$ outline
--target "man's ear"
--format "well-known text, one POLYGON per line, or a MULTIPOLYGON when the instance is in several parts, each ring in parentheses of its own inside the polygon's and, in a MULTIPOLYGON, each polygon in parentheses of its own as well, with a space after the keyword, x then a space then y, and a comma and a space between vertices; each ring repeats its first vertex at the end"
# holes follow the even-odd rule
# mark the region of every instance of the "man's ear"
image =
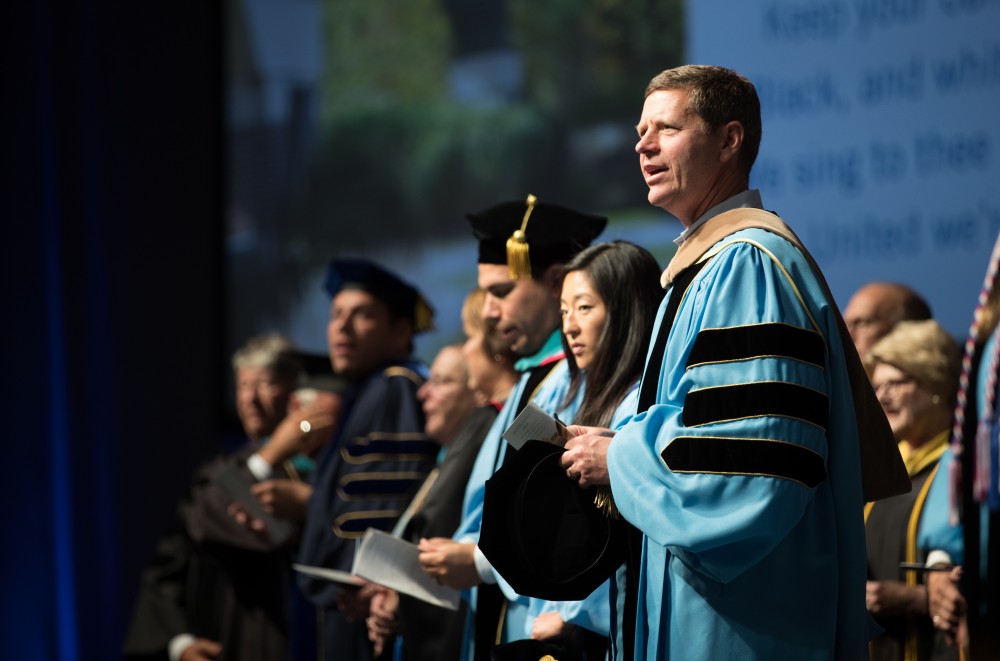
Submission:
POLYGON ((721 142, 720 159, 723 163, 736 160, 743 144, 745 132, 741 123, 735 120, 733 120, 720 127, 719 131, 722 139, 721 142))
POLYGON ((564 265, 556 263, 549 266, 542 275, 541 282, 547 287, 556 292, 558 298, 561 294, 563 280, 566 272, 564 265))
POLYGON ((415 326, 413 321, 405 317, 399 317, 392 321, 391 327, 394 347, 397 351, 403 351, 405 355, 409 355, 412 347, 415 326))

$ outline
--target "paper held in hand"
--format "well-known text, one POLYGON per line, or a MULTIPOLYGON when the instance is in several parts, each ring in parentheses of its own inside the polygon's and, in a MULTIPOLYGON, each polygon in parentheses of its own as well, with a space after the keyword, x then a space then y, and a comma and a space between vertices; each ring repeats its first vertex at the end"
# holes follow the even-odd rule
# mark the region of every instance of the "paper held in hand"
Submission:
POLYGON ((295 527, 290 521, 276 517, 265 511, 250 490, 253 480, 249 472, 230 462, 223 468, 214 474, 212 478, 213 482, 246 511, 248 515, 263 522, 271 543, 276 547, 284 545, 295 532, 295 527))
POLYGON ((457 590, 439 584, 421 569, 418 558, 420 552, 417 546, 381 531, 369 528, 366 532, 356 551, 352 568, 352 573, 371 582, 387 587, 434 605, 454 610, 458 608, 460 594, 457 590))
POLYGON ((534 403, 530 401, 502 435, 515 449, 520 449, 528 440, 541 440, 562 447, 569 438, 566 426, 560 421, 547 413, 534 403))
POLYGON ((296 571, 317 578, 330 581, 349 586, 359 586, 364 584, 363 580, 348 572, 321 567, 292 563, 292 568, 296 571))

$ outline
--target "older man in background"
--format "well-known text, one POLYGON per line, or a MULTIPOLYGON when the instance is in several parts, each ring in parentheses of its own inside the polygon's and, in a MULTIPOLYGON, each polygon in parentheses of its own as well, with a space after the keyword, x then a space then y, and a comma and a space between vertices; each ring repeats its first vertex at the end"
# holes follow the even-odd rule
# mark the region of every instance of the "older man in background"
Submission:
POLYGON ((126 659, 169 659, 173 661, 201 661, 209 659, 281 660, 293 658, 289 640, 290 574, 289 563, 295 542, 295 524, 284 524, 279 537, 277 521, 268 526, 263 520, 231 517, 240 490, 252 504, 250 490, 254 480, 245 464, 246 458, 273 443, 298 448, 273 468, 273 484, 283 484, 285 493, 301 493, 313 462, 306 454, 329 436, 339 414, 339 395, 317 395, 309 406, 297 407, 293 395, 302 375, 301 357, 286 338, 273 334, 252 338, 233 355, 237 412, 248 440, 242 449, 204 464, 196 471, 192 486, 180 503, 171 529, 158 543, 155 557, 143 574, 131 625, 123 648, 126 659), (308 418, 317 424, 307 433, 300 428, 300 420, 308 418))
POLYGON ((892 330, 895 325, 901 321, 918 321, 932 318, 931 310, 927 302, 914 290, 903 284, 891 282, 871 282, 858 289, 850 299, 844 311, 844 320, 859 354, 863 359, 874 344, 892 330))

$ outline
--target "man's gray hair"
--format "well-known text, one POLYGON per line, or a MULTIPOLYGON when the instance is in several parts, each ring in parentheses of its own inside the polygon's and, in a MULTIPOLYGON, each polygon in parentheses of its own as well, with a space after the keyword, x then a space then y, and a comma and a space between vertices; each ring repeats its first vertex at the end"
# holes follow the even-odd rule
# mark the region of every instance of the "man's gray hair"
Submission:
POLYGON ((271 370, 281 377, 295 380, 301 369, 301 365, 296 353, 296 348, 290 340, 278 333, 268 333, 252 337, 242 346, 233 353, 232 362, 234 370, 246 368, 262 368, 271 370))

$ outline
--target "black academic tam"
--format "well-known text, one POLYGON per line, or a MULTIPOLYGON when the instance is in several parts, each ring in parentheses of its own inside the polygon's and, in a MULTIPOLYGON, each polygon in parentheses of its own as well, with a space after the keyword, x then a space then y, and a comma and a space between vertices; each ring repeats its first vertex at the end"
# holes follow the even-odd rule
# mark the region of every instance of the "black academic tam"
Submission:
POLYGON ((574 481, 569 479, 558 461, 564 449, 551 443, 531 440, 509 456, 501 468, 486 482, 479 548, 497 571, 518 594, 553 601, 574 601, 586 598, 614 573, 625 559, 627 545, 625 521, 607 516, 594 502, 595 490, 582 488, 574 481))

